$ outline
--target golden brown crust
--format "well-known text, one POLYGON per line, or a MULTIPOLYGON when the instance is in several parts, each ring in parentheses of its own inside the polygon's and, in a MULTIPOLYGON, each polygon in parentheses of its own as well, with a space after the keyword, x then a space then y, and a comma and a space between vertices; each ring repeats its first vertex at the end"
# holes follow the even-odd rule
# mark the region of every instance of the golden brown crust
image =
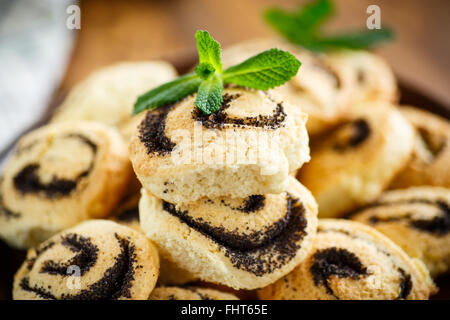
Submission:
MULTIPOLYGON (((120 224, 131 228, 140 233, 144 234, 140 226, 139 215, 139 209, 140 191, 139 193, 130 195, 123 200, 121 204, 117 206, 112 216, 112 220, 120 224)), ((182 285, 197 280, 198 278, 169 260, 163 256, 160 256, 160 272, 158 280, 158 284, 171 285, 182 285)))
POLYGON ((356 212, 352 219, 370 225, 387 236, 401 247, 412 257, 422 259, 434 277, 447 271, 450 265, 450 190, 439 187, 422 186, 385 192, 377 201, 356 212))
POLYGON ((166 62, 162 61, 138 61, 134 62, 121 62, 104 67, 94 72, 74 87, 57 110, 51 121, 56 122, 79 121, 85 120, 90 121, 98 121, 118 128, 127 142, 130 138, 137 117, 131 117, 133 104, 134 104, 138 96, 150 90, 159 85, 172 80, 176 77, 176 72, 173 66, 166 62))
POLYGON ((160 200, 144 190, 140 203, 141 225, 145 233, 158 247, 162 255, 204 281, 223 284, 236 289, 251 289, 267 285, 290 271, 309 251, 315 234, 317 219, 317 206, 311 194, 291 176, 287 191, 277 195, 254 196, 246 199, 234 200, 220 198, 210 199, 205 198, 192 205, 176 205, 160 200))
POLYGON ((194 104, 195 96, 188 97, 172 106, 162 107, 147 113, 138 133, 132 139, 130 145, 130 158, 137 176, 144 187, 158 197, 174 203, 189 203, 206 196, 211 197, 227 196, 232 197, 244 197, 253 194, 282 192, 289 172, 298 169, 309 157, 308 136, 305 128, 306 114, 286 103, 276 93, 237 88, 229 88, 224 90, 224 101, 219 112, 207 117, 194 104))
POLYGON ((412 107, 404 107, 399 108, 402 113, 412 124, 416 131, 413 155, 406 168, 399 173, 392 183, 391 188, 396 189, 412 186, 427 185, 440 186, 450 188, 450 125, 449 121, 429 112, 412 107))
POLYGON ((284 97, 290 104, 301 109, 308 114, 307 130, 310 135, 316 135, 326 130, 331 127, 342 117, 346 110, 349 102, 352 83, 348 77, 344 77, 321 55, 316 55, 306 50, 275 38, 262 38, 239 43, 227 48, 223 52, 223 62, 225 67, 239 63, 250 57, 270 48, 277 48, 288 51, 301 61, 302 64, 297 75, 284 85, 274 89, 284 97))
POLYGON ((22 249, 34 246, 56 233, 89 218, 102 218, 109 215, 124 193, 131 175, 131 169, 127 156, 126 147, 122 139, 114 129, 99 123, 87 122, 73 122, 45 126, 26 135, 18 143, 16 152, 5 167, 0 188, 1 201, 0 212, 0 236, 14 246, 22 249))
POLYGON ((351 104, 367 101, 381 100, 393 103, 397 103, 399 96, 399 92, 394 74, 390 66, 380 56, 364 50, 342 50, 325 54, 325 61, 330 64, 345 81, 350 89, 349 102, 351 104))
POLYGON ((14 278, 13 298, 17 300, 96 300, 119 299, 146 300, 155 286, 159 271, 159 259, 157 250, 143 235, 131 229, 106 220, 91 220, 54 236, 34 249, 30 249, 24 262, 14 278))
POLYGON ((311 191, 318 201, 320 217, 339 217, 357 206, 374 201, 388 185, 396 174, 403 169, 410 157, 413 148, 414 132, 407 120, 391 104, 381 101, 375 102, 366 102, 359 105, 345 121, 329 133, 312 141, 311 152, 312 160, 299 171, 297 178, 311 191))
POLYGON ((330 300, 331 299, 354 300, 367 299, 427 299, 432 288, 431 282, 413 260, 408 257, 401 249, 386 237, 374 229, 359 223, 344 220, 324 219, 319 222, 318 231, 313 248, 306 259, 301 263, 289 274, 275 283, 259 291, 258 294, 261 299, 330 300))

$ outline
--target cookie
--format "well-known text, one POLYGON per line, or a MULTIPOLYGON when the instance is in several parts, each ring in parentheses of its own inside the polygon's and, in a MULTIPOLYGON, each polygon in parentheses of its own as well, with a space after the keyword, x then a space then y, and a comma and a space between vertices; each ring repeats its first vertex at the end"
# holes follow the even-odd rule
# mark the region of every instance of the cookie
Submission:
POLYGON ((434 277, 449 270, 450 262, 450 190, 439 187, 422 186, 424 187, 412 187, 407 189, 390 191, 383 194, 377 201, 358 211, 352 216, 354 220, 368 224, 387 236, 401 247, 412 257, 421 259, 426 265, 434 277))
POLYGON ((223 103, 218 112, 208 116, 194 106, 195 96, 190 96, 175 104, 149 111, 140 126, 139 131, 130 141, 130 158, 135 172, 144 187, 157 197, 176 204, 193 202, 203 197, 246 197, 253 194, 280 193, 287 184, 288 173, 301 167, 304 162, 309 160, 308 136, 305 128, 306 114, 284 102, 275 93, 238 88, 229 88, 224 90, 223 103))
POLYGON ((301 263, 288 275, 258 292, 258 296, 262 299, 311 300, 325 300, 340 299, 344 300, 403 299, 427 299, 434 288, 424 265, 410 258, 396 245, 386 237, 374 229, 359 223, 345 220, 324 219, 320 221, 313 248, 306 259, 301 263))
POLYGON ((108 217, 124 193, 131 174, 131 168, 127 155, 127 147, 116 130, 100 123, 88 122, 73 122, 48 125, 29 133, 18 141, 15 153, 5 166, 0 187, 0 237, 12 246, 23 249, 37 245, 51 236, 86 219, 108 217))
POLYGON ((368 100, 382 100, 394 103, 398 101, 399 93, 395 76, 390 66, 380 56, 370 52, 362 50, 340 50, 325 54, 325 60, 337 73, 345 82, 350 89, 350 104, 368 100))
POLYGON ((268 38, 264 39, 256 39, 236 44, 223 50, 223 63, 225 68, 237 64, 254 55, 271 48, 277 48, 288 51, 301 61, 301 66, 298 73, 290 81, 283 85, 274 89, 282 95, 285 100, 296 107, 298 107, 308 114, 308 121, 306 125, 309 134, 314 135, 324 131, 338 121, 344 113, 347 107, 350 96, 351 88, 347 82, 348 77, 343 78, 321 55, 316 55, 306 50, 274 38, 268 38))
POLYGON ((143 194, 139 205, 140 209, 141 226, 145 233, 160 249, 161 254, 204 281, 221 284, 236 289, 252 289, 262 287, 273 282, 289 272, 303 259, 311 248, 316 229, 317 219, 317 206, 309 191, 291 177, 286 191, 280 194, 253 195, 246 198, 203 198, 187 205, 176 205, 160 199, 143 189, 143 194))
POLYGON ((149 300, 239 300, 235 295, 208 288, 195 287, 191 286, 180 287, 174 286, 160 286, 155 288, 151 294, 149 300))
POLYGON ((144 300, 148 298, 156 283, 158 275, 159 261, 157 250, 143 235, 129 228, 107 220, 92 220, 83 223, 54 236, 37 247, 29 250, 26 259, 14 277, 13 296, 14 300, 114 300, 119 299, 144 300))
POLYGON ((136 120, 131 117, 133 106, 138 96, 148 91, 157 86, 174 79, 177 74, 173 66, 166 62, 162 61, 139 61, 135 62, 123 62, 104 67, 94 72, 74 87, 57 110, 51 122, 61 122, 81 120, 98 121, 109 125, 118 127, 127 141, 131 136, 133 124, 136 124, 136 120))
POLYGON ((311 151, 312 160, 299 171, 297 177, 314 195, 319 205, 319 217, 339 217, 356 207, 375 200, 390 183, 396 174, 404 168, 409 159, 412 152, 414 139, 414 131, 406 119, 391 105, 382 101, 364 102, 360 108, 356 108, 351 116, 330 132, 312 142, 311 151))
MULTIPOLYGON (((139 209, 138 205, 140 197, 140 193, 127 197, 115 210, 112 219, 116 222, 131 228, 143 234, 143 232, 140 226, 139 217, 139 209)), ((163 256, 160 256, 160 274, 158 279, 158 283, 170 285, 181 285, 198 280, 195 276, 178 266, 163 256)))
POLYGON ((429 112, 412 107, 404 107, 399 108, 402 113, 412 124, 416 131, 416 136, 414 146, 413 155, 406 168, 399 173, 391 184, 391 188, 404 188, 412 186, 427 185, 440 186, 450 188, 450 122, 447 120, 429 112))

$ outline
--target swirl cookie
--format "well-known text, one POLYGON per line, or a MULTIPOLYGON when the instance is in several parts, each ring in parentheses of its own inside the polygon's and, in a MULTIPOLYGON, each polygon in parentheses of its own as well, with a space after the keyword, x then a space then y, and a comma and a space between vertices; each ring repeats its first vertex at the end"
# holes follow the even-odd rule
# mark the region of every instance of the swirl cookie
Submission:
POLYGON ((370 225, 387 236, 401 247, 412 257, 422 259, 433 276, 446 272, 450 265, 450 190, 445 188, 424 186, 386 192, 376 201, 354 214, 353 219, 370 225))
POLYGON ((307 300, 321 300, 340 299, 344 300, 403 299, 427 299, 434 288, 425 268, 422 264, 411 259, 396 245, 383 235, 372 228, 356 222, 341 220, 325 219, 320 221, 313 248, 306 259, 301 263, 288 275, 258 292, 258 296, 262 299, 307 300))
POLYGON ((314 195, 319 205, 319 217, 338 217, 358 206, 375 200, 389 184, 393 178, 406 164, 410 157, 413 147, 414 133, 410 124, 397 110, 387 103, 382 101, 363 103, 360 108, 355 109, 351 117, 326 135, 312 142, 311 153, 312 160, 299 171, 298 178, 314 195))
POLYGON ((382 100, 395 103, 399 95, 396 80, 393 72, 389 65, 379 56, 367 51, 359 50, 341 50, 339 51, 334 51, 325 55, 325 61, 343 78, 350 89, 351 103, 355 103, 367 100, 382 100))
POLYGON ((413 153, 412 157, 406 168, 399 173, 392 183, 391 188, 403 188, 411 186, 424 185, 429 185, 440 186, 450 188, 450 125, 449 121, 436 115, 430 113, 413 107, 401 107, 400 110, 405 117, 411 122, 416 131, 416 135, 413 153))
POLYGON ((147 236, 156 243, 162 255, 165 256, 204 281, 221 284, 237 289, 252 289, 262 287, 271 283, 291 271, 306 255, 311 247, 317 224, 317 205, 308 190, 291 177, 286 191, 280 194, 253 195, 246 198, 203 198, 194 203, 178 206, 157 198, 144 189, 139 206, 140 210, 141 225, 147 236))
POLYGON ((154 289, 150 296, 149 300, 239 300, 234 294, 222 292, 214 289, 189 286, 184 287, 168 286, 161 286, 154 289))
POLYGON ((66 98, 56 112, 52 120, 54 122, 61 122, 81 120, 98 121, 109 125, 118 127, 125 139, 129 139, 137 122, 131 115, 133 106, 138 96, 153 88, 163 83, 173 80, 177 74, 173 66, 166 62, 162 61, 141 61, 139 62, 127 62, 117 63, 103 68, 96 71, 79 83, 71 90, 66 98))
POLYGON ((347 83, 348 77, 343 78, 340 73, 337 73, 332 66, 325 61, 322 56, 315 55, 308 51, 282 41, 277 39, 272 39, 257 39, 237 44, 227 48, 223 52, 223 63, 225 68, 239 63, 246 59, 263 51, 274 47, 289 51, 299 59, 302 64, 298 73, 288 82, 284 85, 274 89, 281 94, 286 101, 295 106, 300 108, 308 114, 308 121, 306 125, 309 134, 314 135, 324 131, 338 121, 345 111, 348 105, 350 91, 351 89, 347 83))
POLYGON ((276 93, 235 88, 229 88, 224 90, 223 104, 217 113, 207 116, 194 106, 195 96, 191 96, 175 104, 149 111, 140 126, 139 133, 132 138, 130 145, 130 158, 135 172, 142 185, 154 195, 171 203, 189 203, 206 196, 213 198, 221 196, 238 197, 245 197, 253 194, 280 193, 287 184, 288 173, 297 169, 309 158, 308 136, 305 128, 306 114, 282 101, 276 93))
MULTIPOLYGON (((138 205, 140 197, 140 193, 130 196, 126 199, 117 207, 113 216, 113 221, 131 228, 138 232, 143 233, 143 232, 140 226, 139 217, 139 209, 138 205)), ((197 280, 197 278, 190 273, 175 264, 163 256, 161 254, 160 259, 160 274, 157 282, 170 285, 182 285, 197 280)))
POLYGON ((102 218, 109 215, 124 193, 131 174, 131 169, 127 156, 127 148, 119 134, 114 129, 100 123, 88 122, 71 122, 73 123, 54 124, 43 127, 28 134, 19 141, 15 153, 6 165, 0 185, 0 237, 14 247, 25 249, 38 244, 58 232, 89 218, 102 218))
POLYGON ((29 250, 25 261, 14 277, 13 298, 17 300, 109 300, 121 299, 144 300, 148 298, 155 285, 158 276, 159 262, 157 250, 143 235, 131 229, 106 220, 90 220, 54 236, 37 247, 29 250))

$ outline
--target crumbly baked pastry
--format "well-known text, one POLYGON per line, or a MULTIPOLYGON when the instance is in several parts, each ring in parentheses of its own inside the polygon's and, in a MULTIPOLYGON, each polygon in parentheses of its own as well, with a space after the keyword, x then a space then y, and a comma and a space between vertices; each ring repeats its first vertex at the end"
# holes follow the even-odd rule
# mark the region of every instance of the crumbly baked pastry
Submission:
POLYGON ((131 136, 136 120, 131 117, 133 106, 138 96, 159 85, 172 80, 176 77, 177 73, 174 67, 169 63, 162 61, 138 61, 134 62, 122 62, 110 65, 97 70, 76 85, 69 93, 54 115, 52 122, 61 122, 83 120, 96 121, 118 127, 125 139, 128 140, 131 136))
POLYGON ((428 185, 440 186, 450 188, 450 122, 447 120, 429 112, 412 107, 404 106, 400 108, 401 113, 408 119, 416 130, 416 134, 414 146, 413 155, 406 168, 399 173, 391 184, 391 188, 403 188, 411 186, 428 185))
POLYGON ((14 247, 24 249, 37 245, 54 234, 87 219, 108 217, 124 193, 131 175, 131 168, 127 155, 127 149, 121 137, 115 129, 100 123, 88 122, 72 122, 47 125, 31 132, 19 140, 15 152, 5 166, 0 184, 0 237, 14 247))
POLYGON ((288 173, 301 167, 304 162, 309 160, 308 136, 305 128, 306 114, 282 100, 276 93, 238 88, 229 88, 224 90, 224 101, 218 112, 208 116, 194 106, 195 96, 190 96, 175 104, 149 111, 140 126, 139 132, 130 141, 130 158, 135 172, 144 187, 156 196, 169 202, 178 204, 193 202, 205 196, 212 198, 221 196, 236 197, 246 197, 254 194, 281 193, 287 184, 288 173))
POLYGON ((306 256, 311 247, 317 224, 317 206, 310 192, 290 176, 288 186, 283 193, 277 194, 255 195, 245 198, 203 198, 187 205, 178 205, 159 199, 144 189, 139 206, 140 210, 141 226, 145 233, 158 247, 161 254, 204 281, 222 284, 235 289, 251 289, 263 287, 273 282, 289 272, 306 256))
POLYGON ((288 275, 258 292, 258 296, 262 299, 325 300, 339 299, 346 300, 390 299, 427 299, 434 287, 425 267, 419 260, 412 259, 390 240, 382 234, 372 228, 356 222, 333 219, 320 219, 319 225, 313 248, 306 259, 301 263, 288 275))
POLYGON ((450 265, 450 190, 439 187, 422 186, 385 192, 377 201, 358 211, 352 216, 354 220, 368 224, 387 236, 401 247, 412 257, 422 259, 432 275, 436 276, 447 271, 450 265))
POLYGON ((236 296, 232 294, 219 291, 214 289, 198 287, 190 286, 176 287, 178 286, 157 286, 153 291, 150 296, 149 300, 239 300, 236 296))
MULTIPOLYGON (((120 224, 131 228, 143 234, 143 232, 140 226, 139 217, 139 208, 138 204, 140 199, 140 191, 139 193, 131 195, 125 199, 123 201, 114 211, 113 218, 114 221, 120 224)), ((169 285, 182 285, 197 280, 198 278, 161 255, 160 258, 160 273, 158 279, 158 283, 169 285)))
POLYGON ((368 100, 382 100, 394 103, 398 101, 399 95, 396 79, 392 69, 380 56, 368 51, 360 50, 341 50, 329 52, 325 54, 324 59, 337 73, 345 82, 350 89, 350 104, 368 100))
POLYGON ((13 298, 17 300, 100 300, 119 299, 144 300, 148 298, 156 283, 158 275, 159 261, 157 250, 143 235, 129 228, 107 220, 90 220, 56 235, 37 247, 29 250, 25 261, 14 277, 13 298))
POLYGON ((352 79, 348 77, 344 77, 339 73, 320 55, 316 55, 304 49, 275 38, 261 38, 235 44, 223 50, 223 63, 225 68, 239 63, 250 57, 270 48, 277 48, 288 51, 301 61, 301 66, 298 73, 290 81, 283 85, 274 89, 282 95, 284 99, 296 107, 298 107, 308 114, 307 130, 310 135, 315 135, 327 129, 339 120, 342 116, 347 108, 351 90, 352 79))
POLYGON ((382 101, 375 101, 362 103, 347 119, 329 133, 312 141, 311 152, 312 160, 299 171, 298 178, 314 195, 319 205, 319 217, 339 217, 358 206, 375 200, 390 183, 396 174, 405 167, 412 153, 414 138, 414 131, 408 121, 389 103, 382 101))

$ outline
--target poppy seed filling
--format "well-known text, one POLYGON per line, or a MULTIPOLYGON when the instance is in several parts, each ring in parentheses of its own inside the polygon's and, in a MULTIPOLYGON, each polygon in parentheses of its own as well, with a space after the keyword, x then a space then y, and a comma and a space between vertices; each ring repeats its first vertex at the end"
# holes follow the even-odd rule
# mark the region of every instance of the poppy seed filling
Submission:
POLYGON ((93 155, 93 159, 89 165, 89 167, 80 173, 73 179, 66 179, 53 176, 50 182, 44 183, 41 181, 38 175, 38 171, 41 165, 37 163, 31 163, 22 168, 13 178, 14 187, 22 194, 41 194, 48 198, 55 198, 69 196, 74 191, 81 180, 89 175, 93 168, 95 156, 97 152, 97 145, 81 134, 69 134, 63 137, 65 139, 78 139, 81 141, 91 149, 93 155))
MULTIPOLYGON (((413 285, 410 274, 409 274, 402 268, 397 266, 390 253, 383 250, 374 245, 377 251, 391 261, 399 274, 399 294, 396 299, 406 299, 412 291, 413 285)), ((315 261, 310 268, 310 271, 312 275, 316 286, 321 284, 325 285, 328 293, 339 299, 330 287, 328 283, 329 277, 334 274, 329 273, 328 277, 323 277, 326 275, 331 271, 335 269, 335 267, 331 268, 321 268, 327 264, 319 263, 313 268, 315 261)), ((360 279, 369 275, 367 268, 363 266, 358 257, 353 253, 345 249, 341 249, 349 252, 351 255, 344 253, 345 256, 342 262, 338 262, 338 265, 343 264, 350 263, 350 266, 356 270, 356 275, 360 272, 358 278, 348 276, 352 279, 360 279), (351 256, 354 255, 358 261, 358 262, 351 256)), ((365 241, 365 239, 351 233, 347 230, 339 229, 324 229, 319 227, 317 231, 319 233, 332 232, 339 233, 353 239, 357 239, 365 241)), ((335 255, 333 251, 331 260, 335 262, 340 254, 335 255)), ((335 248, 336 250, 331 251, 342 250, 333 247, 322 250, 323 251, 335 248)), ((315 260, 314 255, 312 260, 315 260)), ((350 274, 353 271, 349 271, 350 274)), ((336 276, 340 276, 336 274, 336 276)))
MULTIPOLYGON (((205 115, 202 111, 195 107, 193 108, 192 115, 193 119, 202 123, 202 126, 208 129, 216 129, 220 130, 224 129, 226 125, 230 125, 235 128, 242 126, 262 127, 272 129, 276 129, 283 126, 286 116, 282 105, 278 104, 272 115, 268 116, 264 116, 260 115, 256 117, 234 118, 229 117, 225 111, 230 105, 232 101, 240 97, 240 94, 231 95, 227 93, 223 95, 223 102, 220 108, 217 112, 210 115, 205 115)), ((166 121, 169 111, 177 105, 172 104, 148 111, 139 126, 139 138, 146 148, 149 155, 155 154, 161 156, 170 154, 177 145, 165 135, 166 121)))
POLYGON ((367 121, 363 119, 358 119, 340 126, 335 130, 345 132, 345 130, 349 130, 349 134, 346 138, 341 141, 338 140, 333 146, 334 149, 340 151, 346 151, 347 149, 356 148, 369 138, 371 131, 370 127, 367 121))
POLYGON ((279 128, 283 125, 286 118, 286 114, 281 103, 277 104, 275 109, 271 115, 259 115, 255 117, 235 118, 230 117, 225 111, 230 107, 230 103, 234 100, 238 99, 241 95, 239 94, 231 94, 225 93, 223 96, 223 101, 219 110, 215 113, 208 115, 205 114, 200 110, 196 108, 192 111, 192 116, 195 121, 200 121, 205 128, 210 129, 216 129, 223 130, 227 124, 233 127, 247 126, 256 127, 262 127, 274 130, 279 128))
POLYGON ((139 138, 146 148, 149 155, 154 154, 161 155, 165 155, 172 152, 175 145, 165 134, 166 120, 168 114, 174 105, 166 105, 154 110, 151 110, 146 113, 145 117, 139 126, 139 138))
POLYGON ((333 247, 325 249, 319 250, 315 252, 312 258, 313 263, 310 268, 310 271, 313 276, 315 286, 321 285, 325 286, 327 293, 334 296, 339 299, 334 293, 329 284, 330 277, 335 276, 341 278, 349 278, 357 280, 368 275, 367 268, 363 266, 361 262, 355 254, 345 249, 333 247))
POLYGON ((201 233, 209 239, 216 243, 230 260, 235 267, 252 273, 258 276, 262 276, 282 267, 294 258, 301 247, 301 241, 307 235, 306 231, 307 221, 305 217, 305 209, 302 203, 297 199, 292 198, 290 194, 286 194, 286 199, 287 207, 285 216, 280 219, 269 226, 265 227, 264 231, 256 230, 249 233, 239 233, 235 230, 227 230, 223 227, 212 226, 201 218, 195 219, 190 216, 188 211, 178 210, 173 204, 163 201, 163 209, 170 214, 177 217, 180 221, 186 224, 191 228, 201 233))
MULTIPOLYGON (((108 300, 122 298, 131 298, 131 294, 130 290, 133 284, 134 279, 135 269, 142 267, 137 264, 137 257, 135 251, 135 246, 131 244, 128 238, 123 238, 116 234, 114 235, 120 247, 120 253, 114 257, 114 264, 104 272, 102 278, 75 294, 67 294, 63 293, 60 297, 56 297, 49 289, 39 286, 30 286, 30 280, 27 275, 20 281, 20 289, 31 292, 44 299, 55 300, 59 299, 64 300, 108 300)), ((79 263, 82 275, 91 269, 97 262, 97 253, 99 249, 91 242, 91 239, 74 234, 69 234, 61 239, 62 245, 67 247, 73 252, 78 253, 69 261, 79 263)), ((52 275, 67 276, 67 272, 62 272, 62 268, 67 264, 57 264, 56 262, 44 261, 42 271, 52 275)), ((51 242, 44 246, 38 247, 34 257, 26 261, 28 270, 31 270, 34 266, 38 257, 44 252, 52 248, 56 244, 51 242)))
MULTIPOLYGON (((225 200, 221 200, 221 204, 228 207, 232 210, 234 210, 246 213, 251 213, 256 212, 263 209, 265 205, 265 196, 263 195, 251 195, 245 199, 242 205, 238 207, 233 207, 225 202, 225 200)), ((208 199, 211 203, 215 203, 213 201, 208 199)))
POLYGON ((67 247, 68 249, 76 254, 75 256, 64 263, 57 263, 51 260, 44 261, 41 269, 41 273, 47 273, 53 275, 67 276, 67 271, 70 266, 75 265, 80 267, 80 274, 81 276, 88 272, 92 266, 96 264, 99 249, 88 238, 75 234, 68 234, 62 238, 61 242, 63 246, 67 247))
POLYGON ((412 199, 408 200, 405 200, 389 202, 377 202, 365 207, 370 208, 387 207, 398 204, 400 205, 411 204, 424 204, 438 208, 440 214, 430 219, 414 219, 411 213, 406 213, 402 216, 392 217, 381 217, 374 215, 369 218, 369 222, 372 224, 386 223, 404 220, 408 222, 410 226, 420 231, 425 232, 439 236, 446 236, 450 231, 450 206, 443 200, 439 200, 433 201, 425 199, 412 199))

